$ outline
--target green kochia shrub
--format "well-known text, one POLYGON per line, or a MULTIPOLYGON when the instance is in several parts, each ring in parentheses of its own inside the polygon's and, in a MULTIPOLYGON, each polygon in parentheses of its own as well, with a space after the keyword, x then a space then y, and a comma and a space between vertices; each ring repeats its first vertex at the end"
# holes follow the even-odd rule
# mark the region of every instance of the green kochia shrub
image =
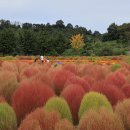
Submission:
POLYGON ((67 103, 63 98, 57 97, 52 97, 54 98, 50 98, 47 102, 44 108, 48 111, 54 111, 54 110, 59 112, 61 114, 61 118, 65 118, 72 122, 72 116, 70 110, 70 109, 67 103))
POLYGON ((7 103, 1 103, 0 106, 0 130, 16 130, 17 128, 17 124, 15 112, 13 110, 7 103))
POLYGON ((112 72, 113 71, 115 71, 120 68, 121 68, 121 65, 119 64, 113 64, 111 67, 112 72))
POLYGON ((109 111, 113 111, 112 108, 111 104, 110 103, 107 98, 103 95, 96 92, 90 92, 86 94, 83 98, 81 102, 81 103, 78 115, 79 115, 79 118, 81 118, 85 112, 90 110, 93 109, 98 111, 100 107, 104 107, 108 109, 109 111))

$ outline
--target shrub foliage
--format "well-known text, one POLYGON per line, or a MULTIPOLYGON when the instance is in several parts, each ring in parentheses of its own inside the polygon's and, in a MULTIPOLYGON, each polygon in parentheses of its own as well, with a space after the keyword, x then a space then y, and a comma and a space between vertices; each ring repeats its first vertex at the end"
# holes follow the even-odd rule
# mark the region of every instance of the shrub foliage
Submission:
POLYGON ((17 122, 15 113, 13 109, 12 110, 12 106, 11 108, 7 103, 0 103, 0 130, 17 130, 17 122))
POLYGON ((47 102, 44 108, 46 109, 44 110, 50 111, 54 111, 54 110, 60 113, 61 114, 61 118, 65 119, 63 118, 65 118, 72 122, 72 116, 70 110, 70 109, 67 103, 63 98, 57 97, 52 97, 54 98, 50 98, 47 102))
POLYGON ((81 118, 84 114, 85 112, 91 110, 92 109, 97 110, 101 107, 105 107, 106 108, 110 111, 112 111, 112 107, 110 103, 107 98, 103 95, 96 92, 90 92, 86 94, 83 98, 81 102, 80 108, 79 111, 78 115, 79 113, 79 118, 81 118))

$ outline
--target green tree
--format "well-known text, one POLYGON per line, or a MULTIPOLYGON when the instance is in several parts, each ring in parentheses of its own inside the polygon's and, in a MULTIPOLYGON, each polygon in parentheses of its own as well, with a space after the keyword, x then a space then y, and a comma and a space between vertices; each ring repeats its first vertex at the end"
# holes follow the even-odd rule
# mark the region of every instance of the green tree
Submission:
POLYGON ((16 45, 16 40, 14 32, 12 29, 4 29, 0 34, 0 53, 1 51, 3 55, 9 55, 13 53, 14 51, 14 49, 16 45))

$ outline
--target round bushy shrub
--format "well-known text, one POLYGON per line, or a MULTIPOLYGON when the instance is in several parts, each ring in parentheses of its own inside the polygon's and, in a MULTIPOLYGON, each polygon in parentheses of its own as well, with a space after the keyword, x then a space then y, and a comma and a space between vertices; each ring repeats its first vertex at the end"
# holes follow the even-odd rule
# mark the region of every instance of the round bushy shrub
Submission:
POLYGON ((2 103, 6 102, 4 97, 2 96, 0 96, 0 103, 2 103))
POLYGON ((53 91, 48 85, 44 84, 43 83, 39 81, 40 82, 27 80, 22 82, 21 81, 19 88, 14 92, 12 102, 13 102, 12 105, 16 113, 17 117, 19 120, 23 119, 25 115, 29 113, 38 107, 39 107, 43 106, 50 97, 54 96, 54 92, 53 91))
POLYGON ((119 64, 112 64, 111 67, 111 69, 113 72, 119 69, 120 67, 121 69, 121 65, 119 64))
POLYGON ((109 73, 109 69, 106 67, 98 65, 88 64, 86 65, 85 65, 81 71, 81 76, 83 77, 87 75, 95 79, 96 80, 101 80, 105 79, 106 75, 109 73))
POLYGON ((121 73, 117 71, 118 72, 114 72, 110 74, 106 77, 106 83, 115 85, 119 88, 121 88, 126 82, 126 76, 125 78, 124 74, 121 73))
POLYGON ((20 77, 22 80, 33 77, 34 76, 39 72, 39 69, 38 68, 33 66, 28 66, 30 67, 26 68, 21 72, 20 77))
POLYGON ((6 71, 1 71, 0 74, 0 95, 2 95, 10 105, 11 102, 11 98, 14 92, 17 88, 18 83, 17 80, 16 74, 14 72, 6 71))
POLYGON ((6 103, 0 103, 0 130, 17 130, 17 122, 15 113, 13 109, 6 103))
POLYGON ((71 77, 66 81, 65 86, 71 85, 72 84, 76 84, 82 86, 86 93, 87 92, 88 92, 90 88, 89 84, 83 79, 77 76, 72 76, 74 77, 71 77))
POLYGON ((56 122, 55 129, 56 130, 74 130, 74 125, 73 127, 72 122, 71 124, 68 120, 64 119, 62 120, 57 123, 56 122))
POLYGON ((4 61, 2 64, 2 70, 7 71, 18 73, 18 68, 15 63, 11 62, 4 61))
POLYGON ((122 100, 126 98, 123 92, 118 88, 114 85, 107 84, 103 81, 98 81, 100 82, 95 82, 97 83, 93 84, 92 91, 94 91, 104 94, 108 99, 112 105, 116 105, 117 102, 122 100))
POLYGON ((106 97, 105 95, 100 94, 96 92, 90 92, 86 94, 85 95, 82 100, 81 103, 79 111, 78 115, 79 113, 79 118, 81 118, 85 112, 91 110, 92 109, 97 110, 101 107, 105 107, 106 108, 110 111, 114 111, 112 109, 112 107, 110 103, 106 97))
POLYGON ((65 118, 72 122, 72 116, 70 110, 70 109, 67 103, 63 98, 57 97, 52 97, 54 98, 50 98, 45 105, 44 109, 45 107, 45 110, 50 111, 56 111, 60 113, 61 114, 61 118, 65 118))
POLYGON ((129 130, 130 128, 130 119, 129 121, 130 117, 130 99, 128 99, 124 100, 124 101, 117 104, 115 108, 115 113, 117 113, 123 122, 126 130, 129 130))
POLYGON ((93 78, 88 75, 84 76, 83 78, 88 84, 90 88, 90 90, 95 82, 94 78, 93 78))
POLYGON ((81 118, 78 128, 78 130, 124 130, 124 128, 123 123, 117 115, 112 112, 110 112, 107 110, 103 108, 99 110, 99 112, 92 110, 89 111, 85 113, 83 117, 81 118))
POLYGON ((53 86, 54 89, 57 95, 59 95, 64 88, 65 83, 67 80, 68 79, 73 76, 75 75, 72 73, 72 72, 64 70, 65 69, 58 69, 57 71, 56 69, 54 76, 52 80, 53 86))
POLYGON ((78 122, 78 113, 81 101, 85 93, 84 88, 83 90, 82 86, 78 85, 70 85, 68 86, 62 91, 61 96, 64 97, 64 98, 67 102, 70 108, 73 118, 74 124, 77 124, 78 122))
POLYGON ((59 113, 54 111, 50 112, 45 111, 43 108, 38 108, 33 112, 32 112, 28 115, 26 117, 22 122, 18 130, 54 130, 55 128, 55 124, 60 121, 60 115, 59 113))
POLYGON ((51 88, 52 85, 50 81, 51 81, 51 79, 47 73, 45 72, 44 74, 42 71, 36 74, 36 75, 31 78, 31 80, 33 80, 37 81, 35 80, 40 81, 50 86, 51 88))
POLYGON ((123 91, 127 98, 130 98, 130 84, 126 84, 120 89, 123 91))
POLYGON ((63 69, 64 69, 73 73, 76 75, 79 75, 79 69, 77 65, 75 64, 65 64, 64 66, 63 64, 63 69))

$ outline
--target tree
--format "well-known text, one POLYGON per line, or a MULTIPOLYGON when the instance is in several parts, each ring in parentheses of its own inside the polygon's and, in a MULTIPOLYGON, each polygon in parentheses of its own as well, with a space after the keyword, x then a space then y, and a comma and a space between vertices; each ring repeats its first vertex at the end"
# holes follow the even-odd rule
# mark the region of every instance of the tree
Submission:
POLYGON ((35 50, 36 50, 35 46, 37 43, 36 39, 36 35, 33 34, 35 33, 31 30, 23 30, 20 34, 20 38, 21 46, 24 48, 22 48, 24 52, 25 55, 30 55, 35 54, 35 50))
POLYGON ((73 29, 73 25, 70 23, 68 23, 66 27, 72 29, 73 29))
POLYGON ((109 41, 110 40, 117 40, 118 38, 117 25, 114 23, 113 23, 108 27, 107 31, 108 30, 109 41))
POLYGON ((9 55, 13 53, 14 51, 15 45, 16 47, 16 42, 15 35, 13 31, 14 30, 8 29, 4 29, 0 34, 0 52, 2 52, 4 56, 5 55, 9 55))
POLYGON ((72 36, 70 40, 71 44, 71 47, 76 50, 78 50, 82 48, 83 48, 84 44, 85 46, 84 42, 83 35, 79 34, 72 36))
POLYGON ((32 28, 32 24, 30 23, 24 23, 22 26, 23 29, 31 29, 32 28))
POLYGON ((63 28, 65 27, 64 22, 62 20, 58 20, 57 22, 56 20, 56 27, 63 28))

